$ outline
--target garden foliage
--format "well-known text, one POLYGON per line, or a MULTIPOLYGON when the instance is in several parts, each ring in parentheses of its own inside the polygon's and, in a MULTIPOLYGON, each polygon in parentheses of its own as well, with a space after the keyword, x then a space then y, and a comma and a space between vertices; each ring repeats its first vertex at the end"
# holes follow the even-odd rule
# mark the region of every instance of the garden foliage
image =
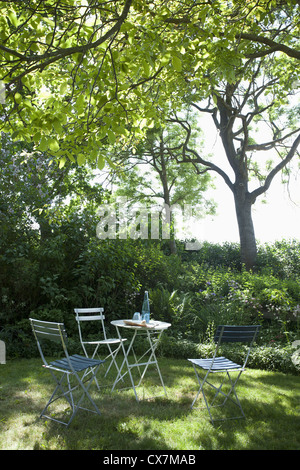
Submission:
POLYGON ((131 318, 133 312, 140 309, 144 292, 149 289, 152 318, 172 322, 172 327, 164 337, 159 350, 161 354, 176 357, 186 357, 196 354, 209 354, 212 349, 212 339, 216 325, 222 323, 231 324, 262 323, 262 333, 252 357, 252 367, 297 372, 296 361, 292 361, 293 344, 299 337, 300 307, 300 272, 298 262, 300 254, 300 244, 296 241, 283 241, 260 246, 256 272, 248 272, 240 265, 238 245, 227 243, 220 245, 205 243, 198 252, 186 252, 182 243, 178 243, 178 252, 175 256, 168 253, 168 245, 158 241, 136 240, 100 240, 93 236, 94 224, 86 215, 74 214, 51 226, 51 234, 46 240, 40 240, 38 231, 32 231, 28 237, 1 244, 0 259, 0 338, 6 342, 8 357, 31 357, 37 354, 28 322, 29 317, 65 322, 69 335, 71 347, 78 348, 78 333, 73 311, 75 307, 102 306, 105 310, 108 328, 112 319, 131 318))

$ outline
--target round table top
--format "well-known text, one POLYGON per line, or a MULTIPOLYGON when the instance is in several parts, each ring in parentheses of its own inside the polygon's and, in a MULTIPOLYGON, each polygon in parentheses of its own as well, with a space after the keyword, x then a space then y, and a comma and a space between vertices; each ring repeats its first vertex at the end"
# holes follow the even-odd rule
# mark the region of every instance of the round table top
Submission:
POLYGON ((129 328, 129 329, 150 330, 161 330, 169 328, 171 325, 171 323, 164 322, 160 321, 150 320, 150 322, 145 324, 147 325, 146 326, 140 325, 141 321, 135 321, 131 319, 127 319, 123 320, 117 320, 111 321, 111 324, 117 327, 129 328))

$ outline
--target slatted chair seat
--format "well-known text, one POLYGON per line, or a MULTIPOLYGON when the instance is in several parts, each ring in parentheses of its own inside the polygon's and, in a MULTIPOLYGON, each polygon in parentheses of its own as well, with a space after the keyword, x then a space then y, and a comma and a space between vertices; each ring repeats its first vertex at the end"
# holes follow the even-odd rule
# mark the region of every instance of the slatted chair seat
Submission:
POLYGON ((242 368, 242 366, 230 360, 225 357, 215 357, 217 358, 205 359, 190 359, 191 362, 202 369, 209 370, 212 372, 219 372, 234 369, 238 370, 238 369, 242 368))
MULTIPOLYGON (((71 371, 75 370, 76 372, 80 372, 84 370, 88 367, 94 367, 98 365, 99 364, 99 360, 87 358, 85 356, 81 356, 76 354, 69 357, 69 360, 65 359, 55 360, 57 361, 53 361, 48 365, 50 366, 45 366, 43 367, 56 368, 57 370, 66 371, 71 371)), ((101 361, 101 365, 103 362, 105 361, 101 361)))
POLYGON ((220 394, 225 398, 222 404, 217 406, 224 406, 228 400, 234 403, 239 409, 241 414, 237 416, 231 417, 229 419, 245 418, 245 415, 239 400, 237 396, 235 388, 242 373, 245 369, 250 353, 252 346, 258 335, 260 325, 248 325, 244 326, 230 325, 218 325, 214 340, 216 345, 214 354, 212 358, 188 359, 193 365, 196 377, 199 384, 199 389, 192 403, 191 408, 193 408, 200 394, 202 395, 212 423, 217 420, 212 416, 212 410, 215 401, 220 394), (239 364, 223 356, 217 356, 218 351, 222 343, 248 343, 249 347, 242 365, 239 364), (224 372, 225 376, 219 386, 214 385, 208 381, 209 376, 211 373, 215 374, 224 372), (214 389, 216 392, 211 402, 208 402, 204 388, 207 385, 214 389), (226 379, 227 378, 231 388, 227 394, 223 392, 222 388, 226 379), (200 376, 199 369, 205 372, 203 379, 200 376), (237 375, 233 381, 231 374, 237 372, 237 375))
POLYGON ((115 344, 119 344, 120 342, 121 341, 117 338, 110 338, 108 339, 99 340, 91 341, 83 341, 83 344, 88 345, 88 344, 93 345, 104 344, 102 345, 115 344))

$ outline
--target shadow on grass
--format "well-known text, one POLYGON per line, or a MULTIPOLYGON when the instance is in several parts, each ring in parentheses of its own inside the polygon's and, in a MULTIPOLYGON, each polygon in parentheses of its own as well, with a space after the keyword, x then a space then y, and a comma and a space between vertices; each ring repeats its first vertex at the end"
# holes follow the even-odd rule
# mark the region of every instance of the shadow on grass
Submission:
MULTIPOLYGON (((80 410, 69 428, 48 420, 38 418, 54 388, 50 374, 42 368, 39 360, 9 361, 0 371, 0 430, 3 436, 0 446, 3 450, 7 444, 4 433, 10 431, 19 442, 16 448, 72 450, 78 449, 101 450, 150 450, 243 449, 300 449, 300 443, 299 396, 300 378, 283 374, 258 371, 246 371, 241 377, 237 391, 247 419, 221 422, 212 427, 206 410, 199 411, 190 409, 191 402, 198 388, 193 369, 186 361, 160 359, 160 365, 168 395, 138 402, 135 398, 132 390, 111 392, 109 387, 98 392, 94 385, 91 392, 101 412, 101 416, 80 410)), ((152 369, 143 382, 144 386, 138 389, 139 397, 146 393, 161 393, 160 383, 156 371, 152 369)))

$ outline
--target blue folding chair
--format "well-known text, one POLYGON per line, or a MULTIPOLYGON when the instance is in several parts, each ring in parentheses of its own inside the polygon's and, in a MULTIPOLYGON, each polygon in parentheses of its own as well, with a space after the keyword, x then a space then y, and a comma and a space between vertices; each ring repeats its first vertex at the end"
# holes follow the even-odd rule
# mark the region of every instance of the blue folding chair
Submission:
POLYGON ((79 409, 81 409, 96 413, 100 415, 99 409, 89 394, 89 389, 101 364, 105 361, 103 360, 90 359, 76 354, 71 356, 68 354, 67 345, 67 334, 63 323, 59 323, 36 320, 29 318, 32 328, 43 363, 43 365, 51 374, 56 384, 54 391, 39 418, 44 417, 62 424, 69 426, 77 413, 79 409), (70 405, 72 412, 70 419, 65 421, 55 418, 54 415, 45 415, 49 405, 63 396, 70 405), (63 358, 48 363, 45 357, 44 352, 45 340, 57 342, 63 349, 63 358), (84 398, 87 398, 92 405, 93 409, 88 408, 84 408, 80 406, 84 398), (76 404, 74 398, 74 390, 80 390, 82 393, 76 404), (89 369, 89 379, 84 382, 83 379, 89 369), (74 381, 70 382, 72 377, 74 377, 74 381), (84 385, 87 381, 87 386, 84 385))
POLYGON ((216 344, 215 352, 212 358, 202 359, 188 359, 193 365, 196 376, 200 387, 198 392, 192 403, 191 407, 192 409, 201 392, 212 423, 218 420, 245 418, 245 415, 235 390, 237 384, 240 377, 246 366, 252 346, 257 337, 261 325, 239 326, 218 325, 214 340, 216 344), (249 347, 246 352, 244 362, 240 365, 233 361, 223 356, 219 357, 217 355, 219 349, 222 343, 248 343, 249 347), (228 400, 232 401, 239 409, 242 415, 233 416, 229 418, 212 418, 211 408, 215 406, 224 406, 228 400), (226 373, 221 383, 218 387, 208 381, 209 374, 226 373), (216 392, 210 404, 203 389, 206 384, 213 388, 216 392), (225 397, 224 401, 219 405, 213 405, 219 394, 225 397), (227 377, 230 387, 228 393, 224 393, 222 389, 227 377), (199 368, 203 373, 205 378, 201 379, 198 372, 199 368), (232 372, 236 372, 237 375, 234 380, 231 375, 232 372))

